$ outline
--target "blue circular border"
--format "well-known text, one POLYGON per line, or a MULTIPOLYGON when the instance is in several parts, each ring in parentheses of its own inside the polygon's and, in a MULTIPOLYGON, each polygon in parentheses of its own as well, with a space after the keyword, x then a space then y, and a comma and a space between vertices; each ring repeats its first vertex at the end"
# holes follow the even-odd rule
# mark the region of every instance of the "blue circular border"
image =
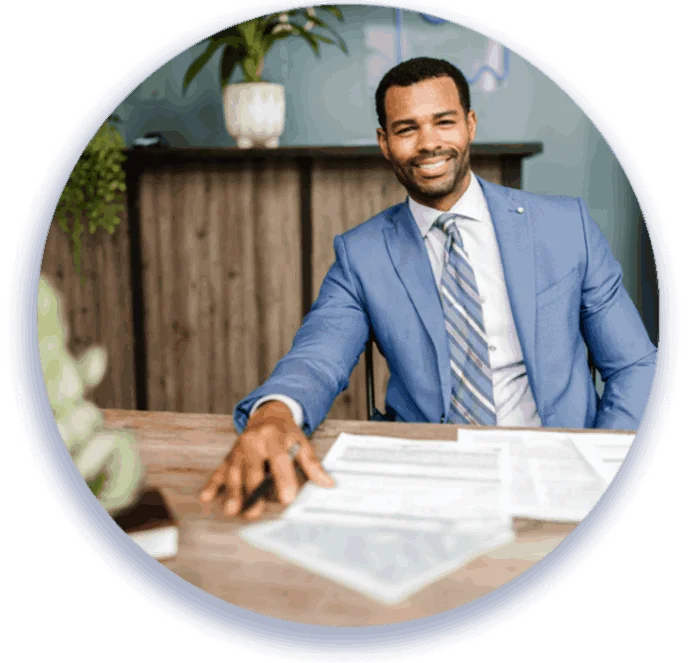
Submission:
MULTIPOLYGON (((60 437, 46 396, 39 360, 36 324, 37 291, 43 248, 55 207, 74 164, 102 122, 138 85, 176 55, 224 27, 297 4, 288 0, 265 0, 205 21, 181 35, 175 36, 135 64, 127 74, 119 77, 89 108, 60 147, 38 187, 21 232, 10 288, 8 325, 10 370, 21 425, 37 470, 50 492, 55 505, 83 543, 102 564, 145 602, 188 628, 229 646, 278 658, 307 661, 386 661, 419 656, 451 648, 482 635, 522 615, 565 584, 615 530, 646 480, 666 429, 680 361, 680 303, 677 277, 663 221, 649 184, 622 138, 587 94, 545 58, 480 19, 466 17, 431 3, 417 0, 379 1, 369 4, 421 12, 463 24, 507 45, 546 73, 578 103, 598 127, 622 165, 642 208, 657 263, 660 301, 659 317, 661 336, 654 383, 641 428, 623 466, 597 506, 562 544, 522 576, 484 597, 452 611, 407 623, 359 628, 330 628, 292 623, 265 617, 230 605, 191 586, 154 561, 127 538, 97 503, 80 477, 60 437)), ((365 4, 347 0, 343 4, 365 4)))

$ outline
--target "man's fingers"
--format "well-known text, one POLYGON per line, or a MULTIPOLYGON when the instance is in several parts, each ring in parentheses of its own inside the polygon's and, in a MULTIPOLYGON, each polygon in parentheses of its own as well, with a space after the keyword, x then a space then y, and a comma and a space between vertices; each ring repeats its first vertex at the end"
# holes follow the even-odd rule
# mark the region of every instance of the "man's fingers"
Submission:
POLYGON ((310 443, 306 439, 301 442, 300 450, 296 458, 309 480, 317 484, 322 487, 332 487, 335 485, 333 479, 325 471, 316 457, 310 443))
MULTIPOLYGON (((228 495, 224 505, 224 514, 234 516, 240 513, 245 495, 249 495, 265 480, 265 471, 264 464, 267 459, 272 475, 276 493, 282 504, 288 505, 295 499, 298 489, 298 483, 294 461, 287 452, 295 440, 301 445, 295 460, 302 468, 308 479, 323 487, 332 487, 334 483, 330 476, 322 468, 307 439, 301 435, 297 436, 276 430, 260 429, 256 431, 251 431, 237 440, 224 462, 209 479, 200 494, 200 501, 207 502, 213 499, 222 485, 226 485, 228 495)), ((255 519, 263 513, 266 499, 261 498, 242 515, 249 519, 255 519)))
POLYGON ((281 502, 286 505, 292 502, 296 496, 298 488, 293 462, 290 458, 286 449, 279 449, 269 457, 269 462, 275 485, 277 495, 281 502))
MULTIPOLYGON (((255 464, 251 466, 247 464, 245 480, 246 496, 250 495, 262 482, 265 477, 262 464, 260 467, 255 464)), ((242 514, 245 518, 252 519, 258 518, 264 510, 265 500, 261 497, 257 502, 242 514)))
POLYGON ((226 470, 226 463, 223 463, 210 477, 201 491, 200 490, 199 497, 200 501, 205 502, 210 502, 217 494, 220 487, 224 482, 226 470))
POLYGON ((232 516, 237 514, 242 504, 242 490, 243 486, 242 469, 242 459, 239 452, 233 452, 231 459, 227 467, 226 480, 227 489, 229 496, 226 502, 224 511, 226 515, 232 516))

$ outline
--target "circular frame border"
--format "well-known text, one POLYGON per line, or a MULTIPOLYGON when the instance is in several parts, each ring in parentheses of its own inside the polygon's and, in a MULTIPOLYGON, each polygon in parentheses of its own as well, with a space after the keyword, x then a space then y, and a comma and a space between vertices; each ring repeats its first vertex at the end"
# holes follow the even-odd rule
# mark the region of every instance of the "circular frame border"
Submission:
MULTIPOLYGON (((656 259, 659 291, 660 342, 655 377, 645 415, 632 447, 619 472, 596 507, 558 547, 520 577, 472 603, 426 618, 394 625, 354 628, 322 627, 277 620, 238 608, 211 596, 180 579, 137 547, 115 524, 90 493, 61 441, 47 398, 40 368, 36 322, 39 274, 45 241, 57 202, 76 161, 102 122, 133 90, 169 60, 220 29, 274 11, 302 5, 288 1, 261 0, 208 19, 171 38, 133 64, 90 105, 58 149, 38 185, 20 234, 10 287, 8 325, 10 371, 22 430, 38 473, 49 490, 56 507, 86 547, 105 568, 136 595, 164 615, 209 638, 235 648, 284 659, 308 661, 381 661, 415 657, 452 648, 487 634, 533 609, 580 570, 619 526, 647 478, 665 432, 677 380, 680 355, 680 313, 678 283, 663 220, 649 184, 628 146, 595 102, 579 86, 551 62, 518 39, 479 19, 420 0, 377 1, 370 5, 423 12, 467 26, 506 45, 539 68, 565 90, 592 119, 618 159, 640 203, 656 259)), ((354 0, 345 0, 344 4, 364 5, 354 0)))

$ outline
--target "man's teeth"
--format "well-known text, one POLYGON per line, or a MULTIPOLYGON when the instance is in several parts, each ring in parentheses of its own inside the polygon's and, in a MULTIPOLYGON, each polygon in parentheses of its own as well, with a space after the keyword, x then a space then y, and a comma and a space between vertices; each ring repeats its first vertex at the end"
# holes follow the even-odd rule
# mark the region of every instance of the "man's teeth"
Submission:
POLYGON ((426 164, 420 164, 419 167, 425 169, 434 169, 438 168, 443 164, 445 163, 445 160, 441 160, 434 163, 426 164))

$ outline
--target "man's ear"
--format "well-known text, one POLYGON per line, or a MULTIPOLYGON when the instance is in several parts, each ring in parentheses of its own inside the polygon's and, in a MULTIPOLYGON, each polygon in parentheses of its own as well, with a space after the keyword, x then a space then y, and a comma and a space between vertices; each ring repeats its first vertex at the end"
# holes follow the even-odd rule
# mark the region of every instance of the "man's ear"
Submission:
POLYGON ((477 125, 477 118, 476 114, 474 110, 470 109, 468 112, 466 119, 469 135, 469 139, 471 143, 475 138, 476 131, 477 125))
POLYGON ((380 126, 376 130, 377 136, 377 140, 382 153, 385 159, 389 162, 391 161, 389 152, 388 147, 386 133, 380 126))

